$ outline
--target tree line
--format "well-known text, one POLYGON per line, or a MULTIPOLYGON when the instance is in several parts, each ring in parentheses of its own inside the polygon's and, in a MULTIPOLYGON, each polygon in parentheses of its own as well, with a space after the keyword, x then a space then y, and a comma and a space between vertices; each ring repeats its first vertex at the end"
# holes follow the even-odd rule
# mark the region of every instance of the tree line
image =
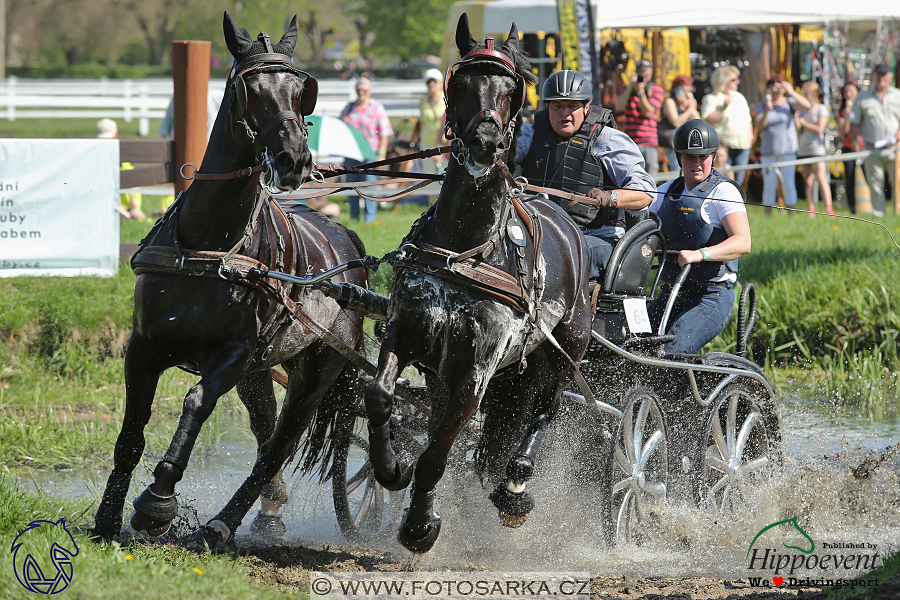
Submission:
POLYGON ((439 53, 451 0, 205 0, 199 3, 180 0, 7 0, 6 62, 9 67, 58 67, 94 63, 106 65, 168 65, 171 60, 171 41, 176 40, 210 40, 213 54, 226 62, 228 55, 222 33, 222 13, 228 10, 239 26, 248 28, 252 35, 264 30, 277 40, 294 14, 298 13, 300 30, 295 56, 301 64, 323 64, 327 42, 333 34, 345 41, 349 52, 379 59, 413 59, 423 55, 439 53))

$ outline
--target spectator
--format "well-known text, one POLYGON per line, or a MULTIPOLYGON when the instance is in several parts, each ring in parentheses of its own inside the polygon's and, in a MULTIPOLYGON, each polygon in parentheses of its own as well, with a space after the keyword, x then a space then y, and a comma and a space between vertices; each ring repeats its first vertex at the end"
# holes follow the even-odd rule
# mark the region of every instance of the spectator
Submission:
MULTIPOLYGON (((444 141, 443 128, 445 113, 445 106, 442 87, 443 77, 440 70, 433 68, 426 70, 423 76, 427 87, 427 94, 420 104, 418 142, 420 149, 427 149, 442 146, 444 141)), ((429 159, 425 159, 426 164, 422 167, 425 173, 437 173, 443 169, 443 155, 437 155, 429 159)), ((429 196, 429 206, 435 202, 437 196, 429 196)))
MULTIPOLYGON (((859 92, 859 85, 853 81, 847 81, 842 88, 842 96, 837 118, 839 132, 842 137, 842 153, 860 152, 864 147, 864 142, 860 136, 851 137, 851 124, 849 116, 859 92)), ((855 195, 856 175, 857 165, 862 164, 860 159, 844 161, 844 184, 848 207, 852 215, 856 213, 855 195)))
POLYGON ((793 86, 780 75, 775 73, 766 83, 766 99, 759 104, 755 118, 757 128, 762 132, 761 152, 761 161, 763 165, 763 202, 767 216, 771 215, 772 208, 775 204, 778 180, 781 180, 784 202, 787 207, 795 207, 797 200, 797 193, 795 179, 796 168, 794 165, 775 167, 765 167, 770 163, 796 160, 798 151, 798 136, 793 117, 793 108, 795 104, 805 109, 810 109, 810 103, 794 90, 793 86))
MULTIPOLYGON (((819 96, 820 86, 814 81, 807 81, 802 86, 802 93, 811 106, 806 110, 795 113, 795 121, 799 134, 799 158, 822 157, 827 155, 824 134, 828 119, 828 111, 824 105, 819 102, 819 96)), ((814 218, 815 205, 813 195, 814 183, 817 179, 819 185, 819 192, 829 215, 834 215, 832 204, 831 192, 827 174, 826 163, 824 161, 801 166, 809 209, 809 217, 814 218)))
MULTIPOLYGON (((860 94, 850 113, 849 119, 851 123, 850 132, 851 140, 858 135, 862 137, 866 150, 874 150, 895 144, 900 138, 900 91, 891 85, 893 77, 890 67, 881 62, 874 69, 873 77, 874 87, 860 94)), ((885 213, 885 181, 887 174, 893 172, 894 153, 874 152, 864 159, 865 174, 870 191, 874 216, 883 217, 885 213)))
MULTIPOLYGON (((371 84, 370 80, 360 77, 356 83, 357 100, 348 104, 341 113, 341 119, 352 127, 361 131, 373 150, 377 152, 378 160, 383 160, 386 156, 389 139, 393 133, 389 118, 382 104, 372 99, 371 94, 371 84)), ((370 224, 375 220, 377 208, 377 202, 370 200, 365 200, 365 221, 370 224)), ((360 210, 358 200, 351 197, 349 204, 352 219, 359 220, 360 216, 360 210)), ((350 175, 347 180, 354 181, 377 180, 375 175, 350 175)), ((361 163, 347 159, 348 165, 355 166, 361 163)))
POLYGON ((669 171, 673 171, 679 169, 677 155, 673 146, 674 131, 687 120, 700 117, 697 105, 697 101, 693 94, 693 78, 685 75, 678 75, 673 80, 671 85, 670 96, 664 100, 662 107, 662 115, 658 125, 658 137, 660 149, 665 149, 669 171))
MULTIPOLYGON (((700 113, 701 117, 714 126, 721 142, 729 148, 729 163, 733 166, 742 166, 748 164, 753 137, 752 119, 749 106, 745 97, 737 90, 740 80, 740 70, 734 66, 728 65, 716 69, 711 78, 713 92, 703 97, 700 113)), ((745 169, 736 172, 735 181, 742 187, 746 173, 745 169)))
MULTIPOLYGON (((124 193, 120 195, 120 202, 118 206, 118 210, 121 216, 125 218, 135 218, 141 221, 145 220, 146 216, 141 209, 141 204, 142 198, 140 194, 132 194, 124 193)), ((119 135, 116 121, 108 118, 104 118, 99 120, 96 125, 96 137, 99 139, 117 139, 119 135)), ((122 162, 120 166, 121 170, 133 170, 134 168, 132 164, 128 162, 122 162)))
POLYGON ((623 94, 618 98, 617 113, 624 113, 624 132, 634 140, 644 159, 646 172, 652 176, 659 172, 658 120, 665 94, 663 89, 652 81, 653 65, 649 61, 641 60, 631 78, 630 83, 623 94))
POLYGON ((720 144, 716 151, 714 158, 713 168, 727 178, 734 180, 735 178, 735 173, 732 169, 729 163, 729 149, 725 144, 720 144))

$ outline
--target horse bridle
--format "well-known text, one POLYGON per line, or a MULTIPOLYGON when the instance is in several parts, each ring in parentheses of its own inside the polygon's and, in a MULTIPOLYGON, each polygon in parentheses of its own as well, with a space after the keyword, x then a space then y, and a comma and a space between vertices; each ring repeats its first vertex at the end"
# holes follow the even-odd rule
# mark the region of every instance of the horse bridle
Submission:
POLYGON ((483 121, 493 122, 504 136, 510 135, 515 126, 516 120, 524 104, 526 91, 524 78, 516 70, 514 61, 507 55, 493 48, 493 38, 489 37, 485 41, 486 49, 471 50, 457 62, 449 67, 446 74, 444 88, 444 97, 448 116, 445 134, 448 139, 464 139, 471 130, 483 121), (497 67, 506 74, 515 79, 517 88, 510 111, 510 120, 505 126, 502 117, 496 108, 486 108, 481 110, 473 116, 465 126, 461 128, 451 108, 453 101, 453 93, 452 78, 460 70, 467 67, 486 64, 497 67))
POLYGON ((297 123, 303 135, 307 136, 307 125, 303 118, 313 112, 316 104, 318 92, 318 83, 315 77, 304 71, 297 69, 287 55, 275 52, 272 47, 267 34, 261 33, 258 38, 264 45, 267 52, 253 55, 245 58, 234 67, 228 85, 228 128, 232 138, 239 147, 257 157, 259 161, 257 165, 229 173, 219 174, 200 173, 192 163, 182 166, 181 175, 186 179, 230 179, 247 176, 257 172, 271 170, 271 158, 262 143, 281 123, 292 120, 297 123), (302 78, 304 85, 299 117, 292 109, 282 110, 271 116, 258 131, 254 131, 247 122, 245 116, 248 98, 244 75, 260 72, 287 72, 302 78), (184 166, 194 167, 194 172, 191 177, 184 176, 184 166))

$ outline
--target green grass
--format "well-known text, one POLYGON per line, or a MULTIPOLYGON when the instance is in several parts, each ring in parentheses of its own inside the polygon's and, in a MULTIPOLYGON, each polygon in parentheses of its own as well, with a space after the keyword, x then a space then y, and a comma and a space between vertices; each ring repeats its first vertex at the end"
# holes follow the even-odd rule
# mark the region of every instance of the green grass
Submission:
MULTIPOLYGON (((84 534, 91 521, 91 504, 83 502, 68 502, 39 493, 24 491, 7 475, 0 475, 0 546, 9 549, 19 533, 35 520, 56 521, 65 516, 68 530, 73 533, 78 552, 73 559, 73 576, 69 585, 58 597, 74 599, 94 600, 132 598, 139 597, 145 600, 168 600, 173 597, 247 600, 294 597, 285 590, 267 589, 256 584, 252 578, 253 565, 249 558, 233 555, 197 555, 173 546, 134 542, 124 546, 115 543, 95 545, 84 534)), ((59 541, 56 527, 42 526, 39 530, 30 532, 19 541, 28 540, 23 548, 34 549, 39 565, 48 572, 55 571, 48 556, 40 551, 59 541)), ((33 598, 35 594, 23 588, 16 579, 10 558, 5 568, 0 569, 0 599, 18 599, 33 598)))
MULTIPOLYGON (((91 138, 96 137, 96 126, 98 119, 90 118, 21 118, 14 121, 0 120, 0 137, 13 138, 91 138)), ((129 124, 122 119, 116 119, 121 139, 159 139, 158 130, 162 119, 150 119, 148 138, 139 138, 139 122, 136 117, 129 124)))

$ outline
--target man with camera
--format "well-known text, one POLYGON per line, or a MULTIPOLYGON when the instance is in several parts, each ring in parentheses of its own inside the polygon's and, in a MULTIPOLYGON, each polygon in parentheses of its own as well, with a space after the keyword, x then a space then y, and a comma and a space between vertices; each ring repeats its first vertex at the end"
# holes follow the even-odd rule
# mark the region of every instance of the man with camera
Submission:
POLYGON ((605 270, 615 243, 626 232, 626 210, 639 210, 649 206, 657 187, 645 170, 640 152, 632 140, 616 127, 610 110, 590 106, 592 91, 583 74, 570 70, 552 73, 543 84, 542 99, 547 108, 536 113, 533 124, 524 124, 517 139, 516 162, 521 165, 521 173, 529 182, 591 197, 599 201, 600 206, 578 203, 573 204, 559 198, 551 198, 563 207, 584 232, 589 252, 589 275, 591 279, 600 279, 605 270))
POLYGON ((658 128, 659 114, 666 92, 652 81, 653 65, 650 61, 640 60, 631 79, 630 84, 619 98, 616 109, 618 113, 624 113, 624 132, 630 136, 638 146, 645 161, 646 169, 651 176, 659 172, 658 128))

